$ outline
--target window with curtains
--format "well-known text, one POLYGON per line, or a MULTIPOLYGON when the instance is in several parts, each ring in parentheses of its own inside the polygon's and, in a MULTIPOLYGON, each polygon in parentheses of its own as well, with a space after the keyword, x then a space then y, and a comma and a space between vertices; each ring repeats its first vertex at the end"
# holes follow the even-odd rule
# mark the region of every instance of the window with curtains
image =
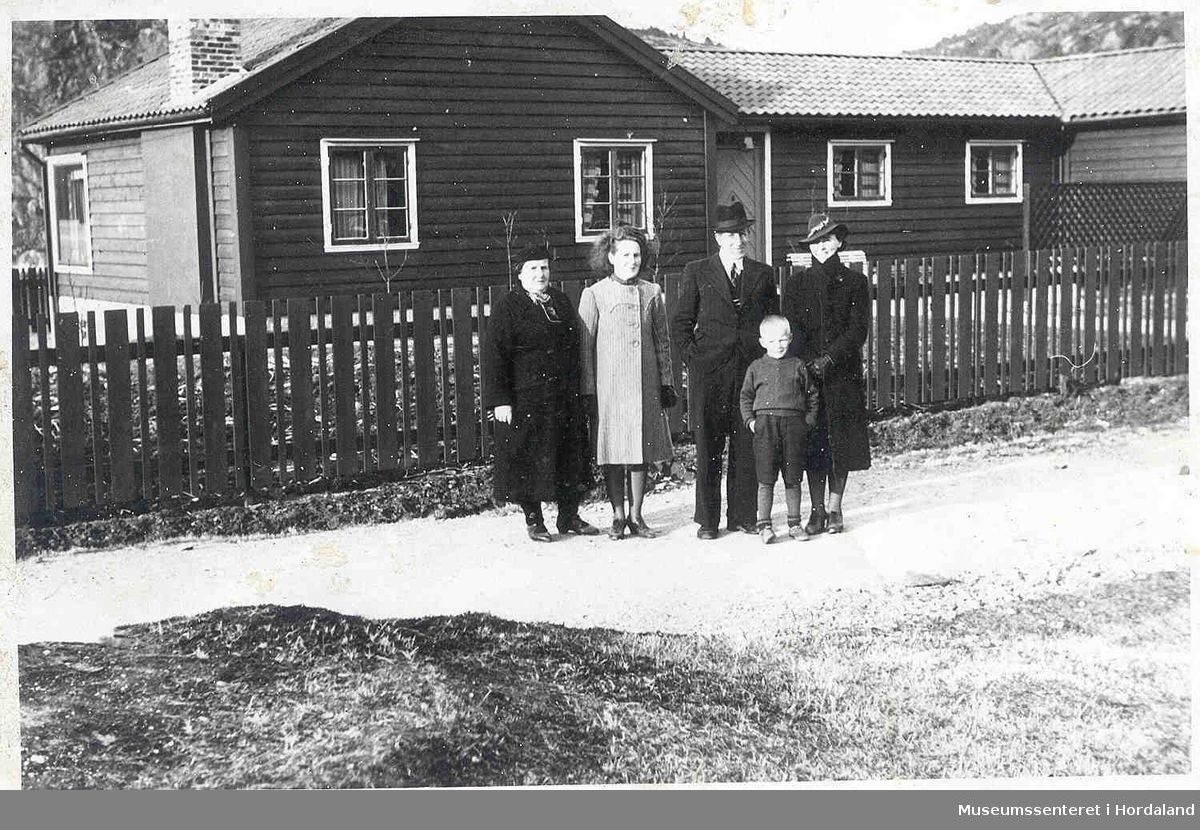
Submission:
POLYGON ((891 141, 834 140, 827 143, 827 199, 829 205, 886 206, 891 204, 891 141))
POLYGON ((51 217, 53 259, 56 269, 68 273, 91 273, 91 249, 86 155, 77 153, 48 157, 47 164, 51 192, 49 202, 51 217))
POLYGON ((965 197, 966 203, 1017 202, 1022 201, 1022 143, 1010 141, 968 141, 966 145, 965 197))
POLYGON ((388 140, 364 141, 345 139, 322 139, 321 147, 325 251, 363 251, 417 248, 418 244, 416 197, 416 140, 388 140))
POLYGON ((577 139, 574 144, 576 212, 576 241, 584 241, 618 225, 625 224, 637 227, 653 236, 652 210, 653 200, 653 142, 648 140, 627 140, 577 139))

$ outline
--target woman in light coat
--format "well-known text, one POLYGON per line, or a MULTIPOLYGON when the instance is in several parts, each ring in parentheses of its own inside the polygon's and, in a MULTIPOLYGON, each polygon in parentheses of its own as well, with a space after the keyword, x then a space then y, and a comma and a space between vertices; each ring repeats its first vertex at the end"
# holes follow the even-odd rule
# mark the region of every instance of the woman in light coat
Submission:
POLYGON ((658 534, 646 524, 642 512, 648 465, 672 458, 672 445, 665 410, 678 401, 673 385, 667 317, 661 287, 638 278, 648 253, 645 235, 635 228, 621 226, 602 235, 593 245, 592 268, 608 276, 583 291, 578 312, 584 326, 582 348, 583 394, 593 396, 595 460, 603 469, 613 515, 609 538, 620 539, 627 529, 631 535, 652 538, 658 534))

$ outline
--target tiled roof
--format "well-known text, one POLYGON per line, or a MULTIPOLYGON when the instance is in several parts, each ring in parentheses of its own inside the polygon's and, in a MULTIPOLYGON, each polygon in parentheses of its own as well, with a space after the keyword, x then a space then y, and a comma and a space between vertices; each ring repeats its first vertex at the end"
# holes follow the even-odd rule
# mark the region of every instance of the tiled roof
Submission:
POLYGON ((1061 107, 1064 121, 1079 121, 1150 114, 1185 113, 1185 51, 1182 45, 1088 54, 1038 61, 1034 64, 1061 107))
MULTIPOLYGON (((70 127, 111 124, 161 116, 182 115, 203 110, 206 97, 203 92, 190 101, 170 101, 167 57, 164 53, 98 87, 94 91, 44 115, 20 130, 21 136, 30 137, 70 127)), ((301 19, 247 18, 242 21, 243 66, 248 71, 259 70, 294 52, 351 20, 347 18, 307 18, 301 19)), ((225 88, 229 83, 223 80, 209 89, 225 88)))
MULTIPOLYGON (((1086 55, 1038 62, 960 58, 821 55, 743 51, 708 46, 684 49, 662 47, 664 54, 733 102, 743 114, 788 116, 1049 117, 1077 120, 1184 111, 1184 48, 1162 47, 1086 55)), ((201 91, 192 101, 170 101, 167 62, 164 55, 151 60, 19 130, 27 139, 64 129, 201 113, 209 95, 230 86, 247 75, 232 76, 201 91)), ((245 72, 258 72, 354 20, 350 18, 247 18, 241 23, 245 72)))
POLYGON ((744 51, 676 50, 668 53, 674 60, 737 103, 743 114, 790 116, 986 116, 1059 117, 1060 109, 1030 62, 955 58, 822 55, 744 51))

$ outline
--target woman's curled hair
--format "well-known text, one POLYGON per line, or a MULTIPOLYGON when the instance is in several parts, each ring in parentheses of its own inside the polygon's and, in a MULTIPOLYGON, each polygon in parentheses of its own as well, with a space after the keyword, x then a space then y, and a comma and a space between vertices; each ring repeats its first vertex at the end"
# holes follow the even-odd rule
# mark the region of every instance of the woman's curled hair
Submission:
POLYGON ((615 228, 605 231, 594 241, 589 259, 593 271, 597 273, 608 274, 613 270, 608 258, 610 253, 614 252, 619 242, 632 239, 638 243, 641 254, 642 269, 646 268, 649 260, 650 250, 645 232, 633 226, 627 225, 620 225, 615 228))

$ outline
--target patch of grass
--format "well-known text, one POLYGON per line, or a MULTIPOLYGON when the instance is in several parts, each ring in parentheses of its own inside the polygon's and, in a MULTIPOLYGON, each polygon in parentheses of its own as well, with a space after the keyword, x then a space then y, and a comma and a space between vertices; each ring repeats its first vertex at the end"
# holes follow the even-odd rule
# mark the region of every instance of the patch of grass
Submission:
POLYGON ((1010 440, 1028 436, 1065 431, 1095 432, 1119 426, 1144 426, 1174 422, 1188 415, 1188 385, 1186 376, 1128 379, 1118 384, 1087 388, 1078 393, 1064 396, 1056 393, 1028 396, 1018 396, 959 409, 921 412, 873 421, 869 426, 872 450, 883 455, 921 449, 938 449, 973 443, 1010 440))
POLYGON ((1190 723, 1187 573, 1180 569, 1087 592, 995 604, 946 619, 912 602, 913 614, 891 624, 872 617, 869 604, 770 639, 737 646, 717 637, 640 634, 511 622, 480 614, 410 620, 369 620, 306 607, 243 607, 122 628, 113 643, 37 643, 20 647, 24 784, 28 787, 381 787, 757 781, 1181 773, 1189 768, 1190 723))
POLYGON ((1190 768, 1190 668, 1188 572, 1181 570, 1158 573, 1084 593, 1048 594, 1016 603, 987 605, 958 615, 922 614, 920 597, 935 595, 937 589, 909 589, 912 615, 886 626, 827 628, 783 637, 779 648, 792 656, 796 683, 822 686, 828 698, 826 725, 840 736, 825 758, 826 769, 836 778, 1047 777, 1186 773, 1190 768))

